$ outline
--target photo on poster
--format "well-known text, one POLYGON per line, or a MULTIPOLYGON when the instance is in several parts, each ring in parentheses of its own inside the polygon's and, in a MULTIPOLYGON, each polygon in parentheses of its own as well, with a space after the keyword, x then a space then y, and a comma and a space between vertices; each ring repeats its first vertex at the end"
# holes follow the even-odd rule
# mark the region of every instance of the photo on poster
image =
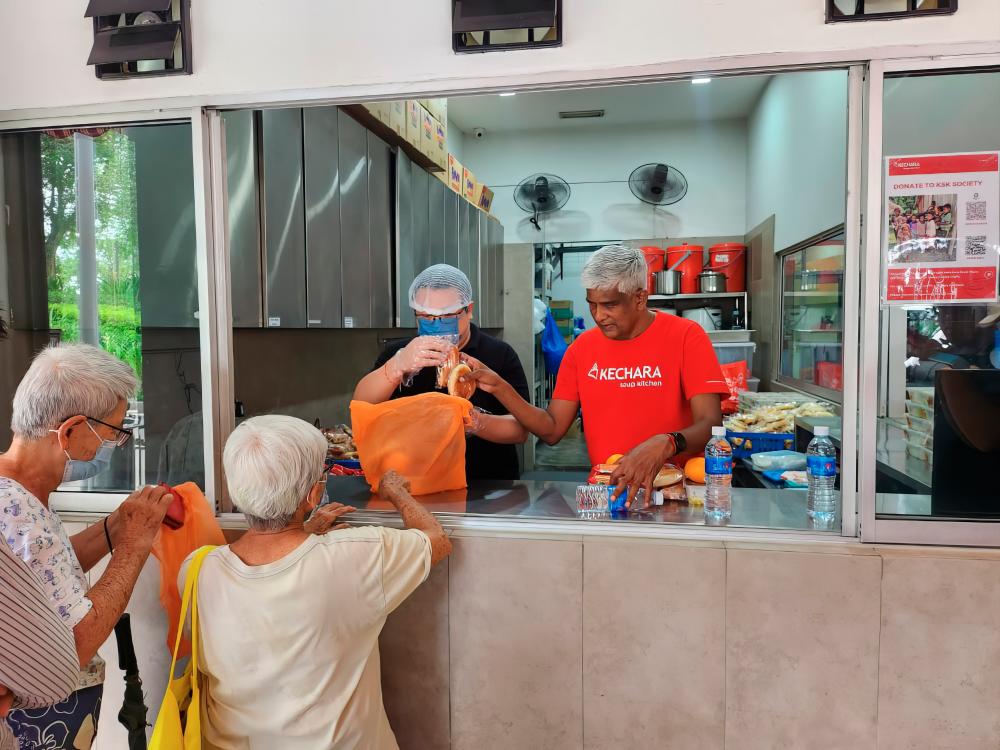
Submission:
POLYGON ((889 218, 889 263, 893 265, 913 263, 940 262, 954 262, 957 256, 955 233, 954 208, 958 202, 956 193, 945 194, 899 195, 888 198, 887 214, 889 218))

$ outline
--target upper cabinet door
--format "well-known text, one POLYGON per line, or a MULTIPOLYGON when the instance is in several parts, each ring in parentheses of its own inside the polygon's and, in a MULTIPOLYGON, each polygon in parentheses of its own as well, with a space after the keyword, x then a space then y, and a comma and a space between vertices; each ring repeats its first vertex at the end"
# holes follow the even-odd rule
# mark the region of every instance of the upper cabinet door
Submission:
POLYGON ((265 327, 302 328, 306 325, 305 235, 303 161, 302 109, 274 109, 261 112, 264 246, 266 267, 265 300, 265 327))
POLYGON ((227 208, 229 240, 232 317, 234 327, 262 327, 263 321, 262 270, 259 197, 257 175, 257 117, 252 110, 223 112, 227 169, 227 208))
POLYGON ((416 274, 413 247, 412 196, 411 173, 413 169, 419 169, 401 149, 396 155, 396 182, 395 186, 396 204, 396 326, 406 328, 411 328, 416 326, 414 314, 408 303, 408 289, 416 274))
POLYGON ((445 263, 445 236, 446 232, 445 217, 445 209, 446 191, 450 192, 450 188, 446 187, 442 181, 433 175, 429 175, 428 182, 428 193, 429 259, 430 264, 436 264, 445 263))
POLYGON ((450 188, 446 188, 444 223, 445 227, 444 236, 444 263, 457 267, 459 266, 459 251, 460 205, 464 200, 450 188))
POLYGON ((334 328, 340 327, 342 322, 341 274, 341 218, 338 109, 334 107, 316 107, 303 109, 303 151, 304 155, 307 309, 307 325, 311 327, 334 328))
POLYGON ((342 309, 343 326, 349 328, 367 328, 372 326, 371 303, 371 272, 368 149, 367 129, 341 110, 339 114, 339 166, 341 187, 342 309))
POLYGON ((392 223, 393 195, 391 178, 392 160, 392 149, 370 130, 367 135, 368 143, 368 196, 370 231, 370 246, 371 327, 391 327, 393 323, 392 264, 392 223))

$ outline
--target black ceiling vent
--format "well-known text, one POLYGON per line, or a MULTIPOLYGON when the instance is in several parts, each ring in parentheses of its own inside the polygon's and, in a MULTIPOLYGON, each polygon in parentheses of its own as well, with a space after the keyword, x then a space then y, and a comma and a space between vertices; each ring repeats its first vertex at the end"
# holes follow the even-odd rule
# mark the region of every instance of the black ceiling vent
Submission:
POLYGON ((97 77, 103 79, 118 79, 191 73, 190 14, 190 0, 90 0, 85 15, 94 19, 94 42, 87 65, 94 65, 97 77))
POLYGON ((453 0, 453 49, 457 52, 478 52, 562 46, 562 0, 453 0))

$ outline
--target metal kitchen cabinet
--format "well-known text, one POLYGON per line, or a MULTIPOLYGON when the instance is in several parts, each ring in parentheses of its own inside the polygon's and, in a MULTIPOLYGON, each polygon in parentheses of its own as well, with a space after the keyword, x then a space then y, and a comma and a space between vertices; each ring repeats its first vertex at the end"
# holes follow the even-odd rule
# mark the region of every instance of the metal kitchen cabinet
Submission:
POLYGON ((312 107, 303 110, 303 143, 305 182, 305 248, 306 256, 305 279, 307 294, 307 323, 308 327, 337 328, 342 326, 341 256, 341 218, 339 152, 339 120, 337 107, 312 107))
POLYGON ((390 146, 373 133, 368 130, 368 199, 370 240, 369 245, 371 274, 370 279, 371 318, 370 325, 374 327, 391 327, 393 323, 392 266, 392 216, 393 200, 391 178, 392 151, 390 146))
POLYGON ((480 223, 485 220, 481 211, 477 208, 466 202, 470 209, 469 220, 469 238, 470 246, 468 275, 472 288, 474 300, 479 300, 481 296, 480 271, 480 223))
POLYGON ((460 204, 465 201, 448 186, 445 191, 444 236, 444 263, 457 267, 459 263, 459 250, 460 204))
POLYGON ((431 264, 429 213, 429 182, 436 181, 427 171, 418 165, 414 165, 411 174, 411 206, 414 236, 413 247, 415 270, 417 274, 431 264))
POLYGON ((402 150, 397 152, 396 165, 396 326, 401 327, 412 327, 416 326, 414 314, 408 303, 408 292, 410 284, 415 277, 415 259, 413 249, 413 235, 411 185, 411 171, 420 168, 412 163, 402 150))
POLYGON ((503 244, 503 226, 493 217, 487 219, 488 227, 488 241, 491 248, 491 303, 491 326, 497 328, 502 328, 504 324, 504 291, 503 244))
POLYGON ((458 268, 469 275, 471 267, 471 250, 472 246, 470 230, 471 212, 472 206, 464 200, 460 199, 458 209, 459 226, 458 239, 458 268))
POLYGON ((257 114, 251 110, 226 111, 222 115, 225 132, 225 144, 227 168, 227 207, 229 242, 232 321, 234 327, 261 327, 263 323, 262 272, 260 214, 257 174, 257 114))
POLYGON ((432 175, 429 175, 428 188, 429 265, 445 263, 445 237, 446 233, 445 212, 446 192, 452 192, 443 182, 432 175))
POLYGON ((371 305, 371 280, 370 225, 368 198, 367 130, 350 116, 339 112, 339 163, 341 194, 341 223, 342 323, 345 328, 365 328, 372 326, 371 305))
POLYGON ((479 313, 477 317, 480 326, 487 327, 492 327, 492 269, 491 265, 492 251, 489 242, 489 222, 487 216, 481 211, 477 211, 478 217, 478 237, 479 253, 478 292, 476 298, 479 309, 479 313))
POLYGON ((305 242, 304 197, 302 143, 302 109, 265 109, 261 116, 264 253, 266 270, 265 291, 265 326, 299 328, 306 327, 305 242))

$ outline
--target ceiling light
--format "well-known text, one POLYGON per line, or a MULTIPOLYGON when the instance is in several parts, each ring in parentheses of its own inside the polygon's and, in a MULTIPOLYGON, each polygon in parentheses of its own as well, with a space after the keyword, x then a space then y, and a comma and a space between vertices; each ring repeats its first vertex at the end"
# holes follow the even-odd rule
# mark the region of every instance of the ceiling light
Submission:
POLYGON ((694 85, 699 85, 706 84, 710 83, 712 79, 709 77, 699 77, 697 78, 693 78, 690 82, 694 85))
POLYGON ((511 97, 516 95, 516 92, 503 92, 498 95, 501 97, 511 97))

